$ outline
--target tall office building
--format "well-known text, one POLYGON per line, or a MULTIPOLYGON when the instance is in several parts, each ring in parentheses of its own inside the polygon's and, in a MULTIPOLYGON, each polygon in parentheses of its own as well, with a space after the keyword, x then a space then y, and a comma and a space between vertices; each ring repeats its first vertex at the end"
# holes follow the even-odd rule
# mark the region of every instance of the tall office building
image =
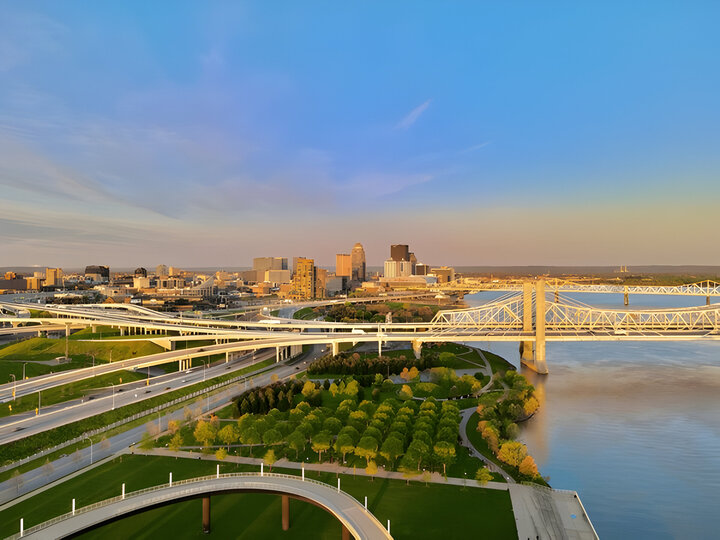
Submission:
POLYGON ((335 275, 339 277, 352 277, 352 259, 350 254, 336 254, 336 266, 335 275))
POLYGON ((59 268, 46 268, 45 279, 44 286, 62 286, 62 270, 59 268))
POLYGON ((396 261, 410 261, 410 254, 408 245, 391 245, 391 255, 390 259, 396 261))
POLYGON ((135 277, 140 277, 144 278, 147 277, 147 270, 143 267, 139 267, 135 269, 134 274, 135 277))
POLYGON ((355 281, 365 281, 366 277, 366 262, 364 249, 361 243, 356 243, 351 252, 351 278, 355 281))
POLYGON ((384 262, 384 278, 390 278, 407 277, 412 275, 412 264, 408 261, 404 260, 398 261, 391 259, 389 259, 384 262))
POLYGON ((310 259, 298 257, 296 263, 296 271, 293 278, 293 297, 300 299, 311 299, 316 297, 316 290, 317 270, 314 264, 314 259, 310 259))
POLYGON ((168 277, 168 267, 165 265, 161 264, 156 267, 156 269, 155 273, 157 277, 168 277))

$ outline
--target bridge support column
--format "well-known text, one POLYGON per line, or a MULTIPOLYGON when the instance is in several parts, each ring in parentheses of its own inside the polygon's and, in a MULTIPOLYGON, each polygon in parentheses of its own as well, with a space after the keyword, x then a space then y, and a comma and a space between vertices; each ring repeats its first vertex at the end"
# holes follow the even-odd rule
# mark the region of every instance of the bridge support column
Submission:
POLYGON ((627 306, 629 305, 629 293, 628 288, 626 285, 624 288, 624 305, 627 306))
POLYGON ((337 356, 339 353, 340 352, 339 347, 339 342, 333 342, 332 345, 332 352, 333 356, 337 356))
MULTIPOLYGON (((533 332, 532 290, 534 285, 528 281, 523 283, 523 331, 529 333, 533 332)), ((533 341, 521 341, 521 359, 524 361, 534 361, 533 346, 533 341)))
POLYGON ((544 280, 539 280, 536 284, 536 321, 535 319, 536 330, 535 353, 534 366, 531 366, 537 373, 544 374, 548 373, 545 355, 546 351, 545 348, 546 344, 545 339, 545 284, 544 280))
POLYGON ((207 534, 211 532, 210 509, 210 496, 202 498, 202 525, 203 533, 207 534))
POLYGON ((282 504, 281 502, 282 508, 282 530, 285 531, 289 530, 290 526, 290 521, 289 500, 289 496, 283 494, 281 497, 282 504))
POLYGON ((276 346, 276 363, 280 361, 280 347, 278 346, 276 346))
POLYGON ((412 343, 412 348, 416 359, 420 359, 422 350, 422 342, 419 340, 413 340, 412 343))

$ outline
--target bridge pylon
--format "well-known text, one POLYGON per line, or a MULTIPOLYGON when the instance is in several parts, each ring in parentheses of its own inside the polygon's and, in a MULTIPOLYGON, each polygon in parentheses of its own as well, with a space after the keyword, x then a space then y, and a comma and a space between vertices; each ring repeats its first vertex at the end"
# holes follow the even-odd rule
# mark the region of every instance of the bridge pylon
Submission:
MULTIPOLYGON (((522 341, 522 353, 521 362, 534 371, 540 374, 548 374, 546 359, 545 318, 545 280, 538 280, 535 284, 535 316, 534 325, 535 337, 534 352, 532 348, 532 342, 526 341, 522 341)), ((532 316, 531 283, 525 283, 523 289, 523 331, 528 332, 533 331, 532 324, 532 316)))

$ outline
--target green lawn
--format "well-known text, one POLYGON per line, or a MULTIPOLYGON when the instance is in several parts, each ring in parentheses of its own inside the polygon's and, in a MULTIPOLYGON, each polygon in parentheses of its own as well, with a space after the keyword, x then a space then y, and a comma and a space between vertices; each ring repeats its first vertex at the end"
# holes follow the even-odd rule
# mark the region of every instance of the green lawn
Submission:
MULTIPOLYGON (((412 480, 409 485, 402 481, 341 475, 341 488, 361 501, 367 496, 370 509, 383 524, 390 518, 392 534, 396 539, 411 538, 415 539, 464 538, 513 539, 517 537, 510 499, 508 492, 434 484, 426 485, 412 480)), ((335 539, 340 536, 340 524, 329 514, 316 506, 291 500, 291 529, 284 534, 280 527, 280 496, 265 494, 235 494, 212 497, 212 531, 208 536, 201 533, 201 501, 192 500, 145 512, 86 533, 80 538, 156 538, 161 537, 190 538, 290 538, 335 539)), ((8 535, 18 531, 20 517, 25 518, 25 528, 70 510, 72 497, 79 507, 119 494, 121 483, 125 482, 127 492, 167 482, 169 473, 177 480, 215 473, 216 463, 196 460, 138 456, 125 456, 39 494, 4 511, 0 517, 0 529, 8 535)), ((335 474, 308 472, 306 476, 335 485, 335 474)), ((257 467, 222 463, 221 472, 257 470, 257 467)), ((274 468, 275 472, 298 474, 299 471, 274 468)))
POLYGON ((320 315, 314 311, 313 307, 305 307, 300 309, 293 314, 293 319, 305 320, 309 320, 314 319, 320 315))

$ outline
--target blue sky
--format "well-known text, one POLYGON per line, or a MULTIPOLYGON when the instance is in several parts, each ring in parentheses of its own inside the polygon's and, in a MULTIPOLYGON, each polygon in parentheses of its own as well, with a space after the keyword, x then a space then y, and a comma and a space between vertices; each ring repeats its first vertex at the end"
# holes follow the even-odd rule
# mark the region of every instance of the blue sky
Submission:
POLYGON ((100 2, 5 2, 0 10, 0 265, 171 264, 178 266, 243 266, 260 255, 310 256, 327 265, 358 241, 365 245, 370 264, 382 264, 391 243, 409 243, 421 260, 433 264, 720 264, 716 243, 720 189, 720 35, 716 28, 720 7, 717 3, 624 2, 452 2, 100 2))

